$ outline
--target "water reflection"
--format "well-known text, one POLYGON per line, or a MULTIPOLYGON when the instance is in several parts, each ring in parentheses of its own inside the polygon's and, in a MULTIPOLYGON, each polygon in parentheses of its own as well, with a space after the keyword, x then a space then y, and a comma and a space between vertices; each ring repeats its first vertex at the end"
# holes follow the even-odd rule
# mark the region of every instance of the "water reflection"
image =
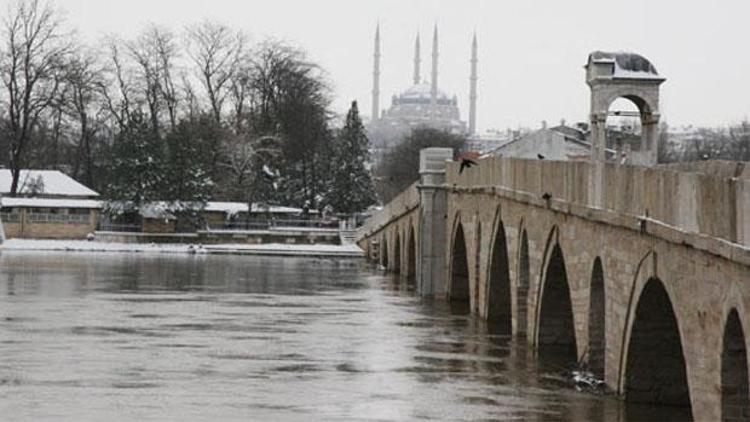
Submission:
POLYGON ((221 256, 153 256, 106 254, 47 254, 13 252, 0 255, 0 316, 0 400, 3 404, 3 417, 13 420, 185 419, 190 420, 437 420, 628 421, 623 404, 613 398, 577 393, 565 386, 557 371, 540 369, 533 351, 450 304, 419 299, 410 288, 355 261, 221 256))

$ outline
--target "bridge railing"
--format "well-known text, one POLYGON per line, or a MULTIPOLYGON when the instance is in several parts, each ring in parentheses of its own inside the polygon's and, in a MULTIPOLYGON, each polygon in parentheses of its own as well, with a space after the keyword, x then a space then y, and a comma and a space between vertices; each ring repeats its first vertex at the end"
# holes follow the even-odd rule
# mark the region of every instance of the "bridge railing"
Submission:
POLYGON ((448 163, 446 171, 447 186, 474 187, 494 187, 541 196, 547 192, 552 198, 576 205, 604 209, 620 213, 653 219, 689 232, 699 233, 741 244, 750 244, 750 170, 733 162, 715 163, 702 165, 662 166, 652 168, 601 163, 598 168, 587 162, 531 160, 500 157, 489 157, 481 161, 479 166, 459 175, 459 163, 448 163), (600 191, 592 190, 593 178, 601 178, 600 191))
POLYGON ((365 236, 376 232, 381 228, 389 223, 393 218, 411 210, 419 206, 420 201, 419 192, 417 188, 419 183, 415 182, 404 190, 370 218, 357 230, 357 239, 361 239, 365 236))

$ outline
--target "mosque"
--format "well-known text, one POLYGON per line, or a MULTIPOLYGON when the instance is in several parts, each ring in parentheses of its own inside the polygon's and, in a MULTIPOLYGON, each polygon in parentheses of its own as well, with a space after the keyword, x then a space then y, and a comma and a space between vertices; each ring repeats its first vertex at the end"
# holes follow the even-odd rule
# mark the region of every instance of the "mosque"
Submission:
POLYGON ((370 140, 375 148, 390 148, 417 127, 428 127, 469 136, 476 133, 477 68, 477 45, 476 34, 473 38, 471 47, 470 104, 468 125, 461 118, 456 95, 450 96, 438 88, 438 30, 436 25, 433 32, 431 78, 429 82, 422 80, 420 70, 421 59, 420 52, 420 39, 418 34, 415 41, 413 80, 413 85, 400 94, 392 96, 390 107, 386 110, 380 110, 380 33, 378 25, 375 32, 372 101, 372 116, 367 128, 370 140))

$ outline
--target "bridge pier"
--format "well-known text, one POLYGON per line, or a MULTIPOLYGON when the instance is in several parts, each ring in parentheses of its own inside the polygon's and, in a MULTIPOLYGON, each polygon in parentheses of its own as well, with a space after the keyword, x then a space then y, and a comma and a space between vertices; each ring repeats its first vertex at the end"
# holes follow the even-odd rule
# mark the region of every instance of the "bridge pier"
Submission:
POLYGON ((418 264, 416 270, 417 288, 422 296, 444 297, 446 293, 446 248, 447 242, 446 229, 447 207, 447 193, 443 186, 445 182, 446 160, 451 160, 453 155, 452 148, 428 148, 420 151, 420 183, 418 187, 420 195, 420 230, 418 254, 418 264))

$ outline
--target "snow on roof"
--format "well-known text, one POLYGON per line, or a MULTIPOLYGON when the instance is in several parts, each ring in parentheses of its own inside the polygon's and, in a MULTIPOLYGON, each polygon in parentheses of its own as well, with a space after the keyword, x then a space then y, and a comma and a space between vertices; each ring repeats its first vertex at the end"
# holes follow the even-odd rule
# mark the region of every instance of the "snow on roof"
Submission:
POLYGON ((253 204, 252 212, 260 212, 283 213, 288 214, 301 213, 304 211, 300 208, 289 207, 283 206, 271 206, 267 207, 261 206, 257 204, 253 204))
MULTIPOLYGON (((21 170, 18 190, 19 194, 28 194, 33 192, 37 180, 41 180, 40 189, 35 193, 40 196, 67 196, 96 197, 100 195, 62 172, 55 170, 21 170)), ((12 177, 10 169, 0 169, 0 194, 8 194, 11 189, 12 177)))
POLYGON ((638 79, 664 79, 657 74, 649 72, 641 71, 635 71, 624 69, 616 65, 615 70, 613 76, 615 78, 638 79))
POLYGON ((636 79, 664 79, 658 73, 656 69, 651 62, 640 54, 629 52, 611 52, 595 51, 589 55, 589 63, 614 63, 614 72, 612 76, 615 78, 636 79))
MULTIPOLYGON (((232 215, 242 212, 247 212, 248 208, 246 203, 234 202, 208 202, 203 210, 211 212, 223 212, 232 215)), ((301 208, 288 207, 284 206, 274 206, 274 205, 267 207, 257 204, 253 204, 252 208, 252 212, 268 212, 282 214, 296 214, 304 212, 301 208)))
POLYGON ((246 212, 248 208, 246 203, 236 202, 207 202, 204 211, 213 212, 223 212, 230 215, 234 215, 242 212, 246 212))
POLYGON ((16 198, 6 197, 1 198, 1 204, 3 208, 14 207, 56 208, 77 208, 98 209, 102 208, 101 201, 88 199, 59 199, 37 198, 28 198, 20 197, 16 198))
POLYGON ((144 218, 153 219, 176 219, 175 215, 173 211, 177 205, 173 203, 164 201, 155 201, 142 205, 139 211, 140 215, 144 218))
MULTIPOLYGON (((143 218, 154 219, 172 219, 176 218, 175 212, 189 204, 184 203, 176 203, 164 201, 154 201, 141 205, 139 213, 143 218)), ((221 212, 231 216, 243 212, 247 212, 248 207, 246 203, 236 202, 207 202, 202 210, 205 212, 221 212)), ((257 204, 253 204, 252 211, 256 213, 263 212, 268 212, 278 214, 300 214, 304 211, 299 208, 280 206, 273 206, 265 207, 257 204)), ((127 205, 113 203, 116 207, 127 208, 127 205)), ((313 214, 317 212, 312 210, 309 212, 313 214)))

